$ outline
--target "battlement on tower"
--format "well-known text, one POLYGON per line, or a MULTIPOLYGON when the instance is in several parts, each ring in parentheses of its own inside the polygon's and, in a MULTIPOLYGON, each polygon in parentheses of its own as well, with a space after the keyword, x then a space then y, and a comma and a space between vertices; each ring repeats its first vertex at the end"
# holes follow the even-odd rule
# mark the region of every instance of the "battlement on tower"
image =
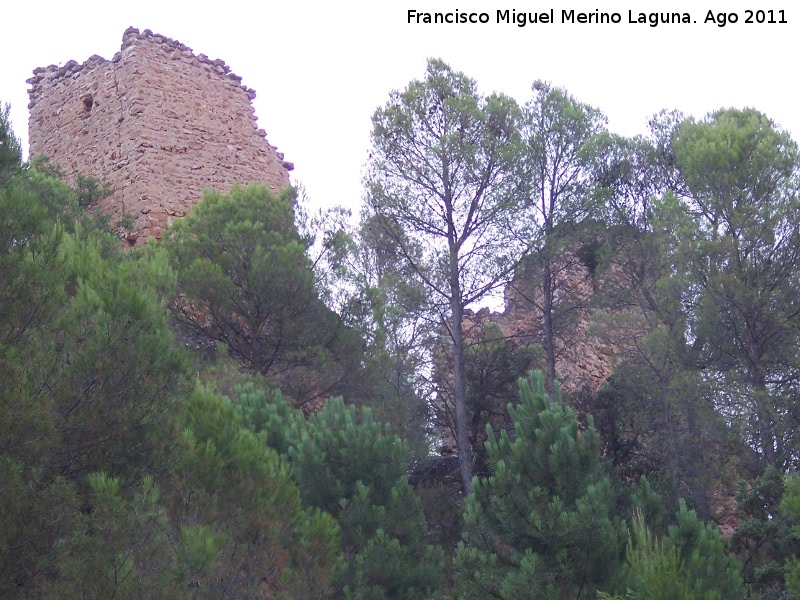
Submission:
POLYGON ((294 167, 266 140, 266 132, 258 127, 251 102, 256 95, 221 59, 212 60, 175 40, 131 27, 124 32, 121 50, 109 61, 95 54, 81 65, 75 61, 36 69, 29 81, 29 125, 30 157, 44 155, 70 177, 80 174, 95 177, 111 185, 112 195, 101 200, 98 207, 110 215, 112 224, 126 219, 133 222, 133 231, 120 231, 130 244, 140 243, 149 237, 159 237, 175 217, 181 217, 201 199, 203 188, 213 187, 226 193, 234 183, 260 182, 276 190, 289 184, 288 172, 294 167))

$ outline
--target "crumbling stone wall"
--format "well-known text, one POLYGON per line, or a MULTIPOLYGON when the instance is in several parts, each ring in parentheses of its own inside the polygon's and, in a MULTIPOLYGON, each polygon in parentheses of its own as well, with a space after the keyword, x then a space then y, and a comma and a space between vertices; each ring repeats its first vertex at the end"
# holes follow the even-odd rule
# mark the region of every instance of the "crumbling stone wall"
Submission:
POLYGON ((109 61, 95 54, 82 64, 71 61, 61 67, 54 65, 36 69, 30 83, 29 124, 30 156, 44 155, 70 176, 80 174, 96 177, 110 185, 114 194, 99 202, 99 208, 110 215, 112 224, 127 219, 133 221, 133 231, 118 230, 133 245, 151 237, 159 237, 175 217, 183 216, 201 197, 203 188, 214 187, 226 193, 234 183, 262 182, 274 190, 289 184, 288 172, 294 167, 266 139, 266 132, 257 126, 251 101, 256 96, 222 60, 213 60, 170 38, 131 28, 124 32, 121 50, 109 61))
MULTIPOLYGON (((594 300, 601 284, 592 271, 574 252, 564 252, 559 255, 558 266, 554 273, 555 278, 554 293, 556 301, 567 304, 569 318, 560 323, 555 338, 555 362, 557 377, 568 401, 576 401, 579 395, 594 395, 609 378, 618 362, 617 349, 606 339, 595 332, 596 318, 606 313, 606 308, 596 306, 594 300)), ((521 267, 515 278, 504 290, 504 312, 493 312, 486 307, 477 312, 467 309, 464 313, 463 325, 467 344, 475 344, 489 324, 497 326, 507 346, 518 350, 521 346, 542 345, 544 340, 541 277, 535 268, 530 271, 521 267)), ((437 412, 444 415, 454 415, 451 396, 448 392, 452 387, 452 355, 449 345, 445 344, 436 355, 437 412)), ((441 428, 442 443, 439 450, 445 455, 458 454, 454 436, 454 423, 441 428)), ((604 275, 605 284, 619 284, 608 274, 604 275)))
MULTIPOLYGON (((556 303, 565 302, 570 317, 557 329, 555 337, 555 362, 557 376, 563 392, 570 394, 581 391, 596 392, 611 375, 615 364, 615 348, 593 332, 594 317, 598 310, 593 305, 596 282, 590 270, 574 253, 562 253, 555 277, 556 281, 554 293, 556 303)), ((509 339, 542 344, 544 339, 543 315, 539 307, 543 304, 539 274, 531 279, 521 276, 505 288, 505 310, 502 314, 490 316, 509 339)))

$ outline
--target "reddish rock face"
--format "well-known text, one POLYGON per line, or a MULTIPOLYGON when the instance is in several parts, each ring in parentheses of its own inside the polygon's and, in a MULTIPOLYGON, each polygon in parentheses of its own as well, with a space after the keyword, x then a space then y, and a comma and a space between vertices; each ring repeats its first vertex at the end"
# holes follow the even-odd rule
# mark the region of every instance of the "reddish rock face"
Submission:
POLYGON ((211 187, 227 192, 234 183, 261 182, 276 190, 289 184, 288 171, 294 167, 267 142, 264 130, 257 127, 251 101, 256 95, 220 60, 211 60, 170 38, 131 28, 124 33, 121 51, 110 61, 95 55, 82 64, 72 61, 61 67, 37 68, 31 80, 29 133, 31 158, 44 154, 71 178, 78 174, 96 177, 112 186, 113 194, 99 202, 100 209, 110 214, 112 224, 124 219, 133 220, 133 231, 118 231, 131 244, 138 244, 150 237, 158 238, 174 217, 179 217, 200 200, 204 188, 211 187))

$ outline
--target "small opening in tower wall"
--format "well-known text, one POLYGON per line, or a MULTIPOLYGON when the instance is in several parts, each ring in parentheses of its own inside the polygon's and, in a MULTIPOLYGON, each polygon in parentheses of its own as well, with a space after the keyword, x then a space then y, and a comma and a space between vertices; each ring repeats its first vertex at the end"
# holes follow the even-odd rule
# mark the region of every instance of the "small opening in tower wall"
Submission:
POLYGON ((93 98, 91 94, 86 94, 81 98, 83 105, 83 107, 86 112, 90 112, 93 106, 93 98))

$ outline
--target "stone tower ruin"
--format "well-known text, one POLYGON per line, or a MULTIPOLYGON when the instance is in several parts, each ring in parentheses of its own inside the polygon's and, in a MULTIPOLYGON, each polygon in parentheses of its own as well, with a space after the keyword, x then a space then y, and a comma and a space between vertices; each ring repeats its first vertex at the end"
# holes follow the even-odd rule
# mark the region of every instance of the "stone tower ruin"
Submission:
POLYGON ((289 184, 288 172, 294 167, 266 139, 266 132, 257 126, 251 102, 256 92, 245 86, 222 60, 213 60, 172 39, 131 27, 124 32, 121 50, 109 61, 95 54, 81 65, 75 61, 36 69, 29 82, 29 125, 30 157, 44 155, 70 178, 79 174, 95 177, 111 186, 112 195, 99 201, 99 208, 109 215, 113 224, 126 220, 133 223, 132 229, 117 230, 132 246, 154 236, 158 239, 174 218, 182 216, 201 199, 203 188, 211 187, 227 192, 234 183, 260 182, 275 190, 289 184))

